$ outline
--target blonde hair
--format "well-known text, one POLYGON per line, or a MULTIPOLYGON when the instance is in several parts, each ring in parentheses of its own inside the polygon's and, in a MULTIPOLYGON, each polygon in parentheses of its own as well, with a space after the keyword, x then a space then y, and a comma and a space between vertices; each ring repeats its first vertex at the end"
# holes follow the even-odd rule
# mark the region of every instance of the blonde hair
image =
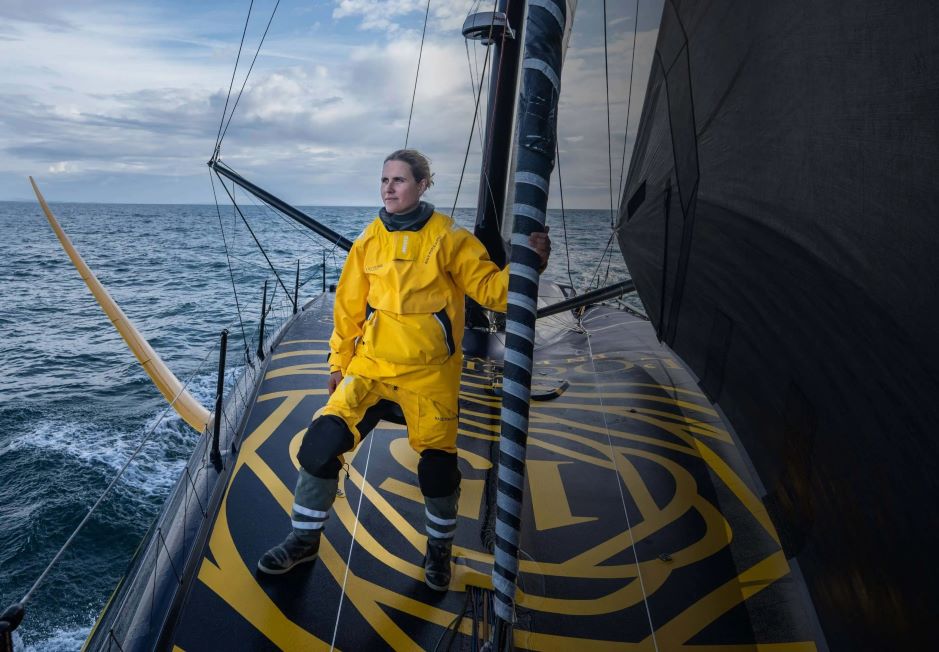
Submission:
POLYGON ((428 189, 434 182, 430 166, 430 160, 423 154, 417 150, 413 149, 400 149, 393 152, 386 157, 383 163, 390 161, 401 161, 408 164, 414 178, 418 182, 426 179, 428 189))

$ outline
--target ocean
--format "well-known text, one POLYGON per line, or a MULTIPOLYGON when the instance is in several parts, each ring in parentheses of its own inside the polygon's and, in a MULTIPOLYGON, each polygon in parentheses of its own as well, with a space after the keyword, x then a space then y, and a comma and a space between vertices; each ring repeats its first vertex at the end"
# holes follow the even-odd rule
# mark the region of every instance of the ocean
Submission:
MULTIPOLYGON (((37 652, 78 651, 185 464, 198 436, 173 413, 160 420, 166 404, 101 310, 59 244, 36 202, 0 202, 0 547, 0 610, 22 598, 149 430, 156 428, 141 452, 27 604, 26 618, 14 637, 17 648, 37 652)), ((206 355, 217 345, 220 330, 229 327, 229 377, 237 375, 243 331, 250 341, 258 326, 265 278, 275 303, 285 310, 284 293, 246 226, 230 206, 101 204, 53 203, 51 208, 90 267, 167 364, 206 407, 214 403, 217 358, 206 355)), ((610 215, 607 211, 566 210, 567 239, 559 210, 548 212, 554 251, 545 277, 578 288, 618 282, 629 277, 615 241, 610 242, 610 215)), ((324 252, 328 282, 336 282, 344 255, 301 226, 257 205, 241 208, 282 281, 292 292, 299 259, 302 304, 321 292, 324 252)), ((351 239, 375 216, 375 207, 304 207, 305 211, 351 239)), ((456 217, 464 226, 473 223, 470 210, 458 210, 456 217)), ((629 297, 629 306, 642 310, 637 298, 629 297)))

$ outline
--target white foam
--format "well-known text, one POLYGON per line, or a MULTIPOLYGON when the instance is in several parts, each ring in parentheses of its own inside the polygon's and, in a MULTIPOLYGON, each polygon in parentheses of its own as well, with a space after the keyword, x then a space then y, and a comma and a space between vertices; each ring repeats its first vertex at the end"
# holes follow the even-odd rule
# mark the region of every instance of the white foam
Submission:
MULTIPOLYGON (((33 424, 31 430, 10 439, 0 450, 0 457, 10 452, 30 450, 66 456, 75 463, 94 468, 109 480, 119 471, 157 419, 156 415, 134 433, 106 428, 96 423, 44 420, 33 424)), ((159 423, 141 451, 125 472, 121 482, 133 492, 142 492, 148 495, 165 494, 179 476, 197 437, 177 416, 159 423)))
POLYGON ((13 649, 25 652, 75 652, 81 649, 91 630, 89 626, 64 628, 52 631, 48 638, 40 640, 31 640, 28 644, 24 643, 23 639, 19 632, 13 632, 13 649))

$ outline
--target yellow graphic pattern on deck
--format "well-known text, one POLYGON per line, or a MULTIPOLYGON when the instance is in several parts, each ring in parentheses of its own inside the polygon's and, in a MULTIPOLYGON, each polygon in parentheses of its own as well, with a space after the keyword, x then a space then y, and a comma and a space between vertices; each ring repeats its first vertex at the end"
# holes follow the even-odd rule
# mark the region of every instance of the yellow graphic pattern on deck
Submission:
MULTIPOLYGON (((609 391, 589 392, 575 384, 557 400, 532 404, 529 450, 540 449, 567 459, 560 461, 531 460, 527 478, 539 491, 529 491, 537 531, 590 524, 598 517, 573 512, 564 487, 565 466, 578 465, 617 473, 642 517, 639 521, 561 562, 520 559, 521 573, 588 580, 623 579, 625 584, 600 596, 584 599, 531 595, 520 590, 516 599, 522 608, 549 614, 593 616, 618 612, 640 603, 663 586, 672 573, 713 556, 731 543, 733 530, 718 508, 700 494, 695 476, 666 452, 703 461, 778 544, 778 537, 759 498, 707 441, 732 446, 732 440, 700 393, 652 383, 610 383, 609 391), (611 564, 605 563, 676 521, 692 510, 706 524, 703 536, 671 554, 668 564, 658 559, 611 564), (667 503, 659 507, 636 463, 652 464, 670 476, 675 488, 667 503), (621 418, 617 428, 606 428, 569 419, 562 414, 572 411, 601 411, 621 418), (665 435, 661 439, 624 430, 622 418, 653 426, 665 435), (596 401, 615 398, 643 403, 629 408, 596 401)), ((327 649, 331 646, 288 618, 266 593, 240 555, 227 523, 227 493, 208 544, 216 563, 204 558, 198 578, 278 647, 285 650, 327 649)), ((777 550, 691 604, 667 622, 655 623, 655 643, 660 649, 705 652, 724 650, 808 651, 817 649, 809 642, 709 646, 686 643, 727 612, 791 572, 782 551, 777 550)), ((400 651, 422 649, 387 614, 398 611, 446 628, 458 615, 397 593, 352 572, 327 537, 323 537, 319 558, 354 607, 389 646, 400 651)), ((258 403, 276 403, 275 409, 244 441, 227 492, 239 473, 251 471, 289 516, 294 494, 259 455, 259 448, 309 395, 325 395, 325 389, 275 391, 258 397, 258 403)), ((385 477, 377 488, 353 466, 354 453, 346 456, 349 467, 343 483, 352 483, 418 553, 423 553, 425 536, 386 499, 382 492, 422 503, 418 486, 385 477)), ((493 442, 498 437, 498 422, 492 423, 492 412, 499 400, 471 390, 491 387, 486 374, 475 371, 472 362, 464 374, 460 436, 493 442)), ((336 500, 335 514, 358 545, 393 570, 421 583, 423 568, 391 552, 359 522, 348 500, 336 500)), ((515 630, 515 645, 523 649, 653 650, 652 636, 638 642, 608 641, 515 630)), ((468 564, 492 565, 491 554, 461 547, 453 551, 456 564, 451 590, 464 592, 468 585, 491 588, 491 579, 468 564)), ((482 510, 484 481, 465 478, 459 515, 478 520, 482 510)), ((417 460, 400 425, 401 433, 390 440, 388 454, 415 476, 417 460)), ((266 377, 329 373, 325 363, 304 363, 269 371, 266 377)), ((463 449, 460 454, 473 470, 484 471, 491 466, 487 459, 463 449)), ((322 353, 316 349, 277 354, 277 359, 322 353)), ((291 439, 290 454, 293 461, 303 435, 302 429, 291 439)), ((556 361, 558 372, 579 359, 556 361)), ((464 621, 459 629, 469 636, 472 624, 464 621)))

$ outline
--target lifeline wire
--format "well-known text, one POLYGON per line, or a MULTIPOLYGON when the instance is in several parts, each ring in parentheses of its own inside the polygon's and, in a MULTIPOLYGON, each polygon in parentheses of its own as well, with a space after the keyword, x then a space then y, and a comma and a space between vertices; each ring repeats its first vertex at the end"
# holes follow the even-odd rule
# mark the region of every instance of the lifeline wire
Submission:
POLYGON ((420 67, 428 20, 430 5, 430 0, 428 0, 426 5, 424 21, 415 77, 410 108, 405 141, 404 148, 407 148, 416 95, 417 86, 419 77, 420 67))
POLYGON ((36 581, 19 602, 20 605, 25 605, 72 542, 99 506, 108 495, 129 465, 136 457, 159 425, 195 376, 202 368, 208 358, 215 350, 215 346, 212 346, 197 368, 189 377, 174 397, 172 401, 168 404, 154 424, 141 440, 137 447, 81 521, 36 581))

